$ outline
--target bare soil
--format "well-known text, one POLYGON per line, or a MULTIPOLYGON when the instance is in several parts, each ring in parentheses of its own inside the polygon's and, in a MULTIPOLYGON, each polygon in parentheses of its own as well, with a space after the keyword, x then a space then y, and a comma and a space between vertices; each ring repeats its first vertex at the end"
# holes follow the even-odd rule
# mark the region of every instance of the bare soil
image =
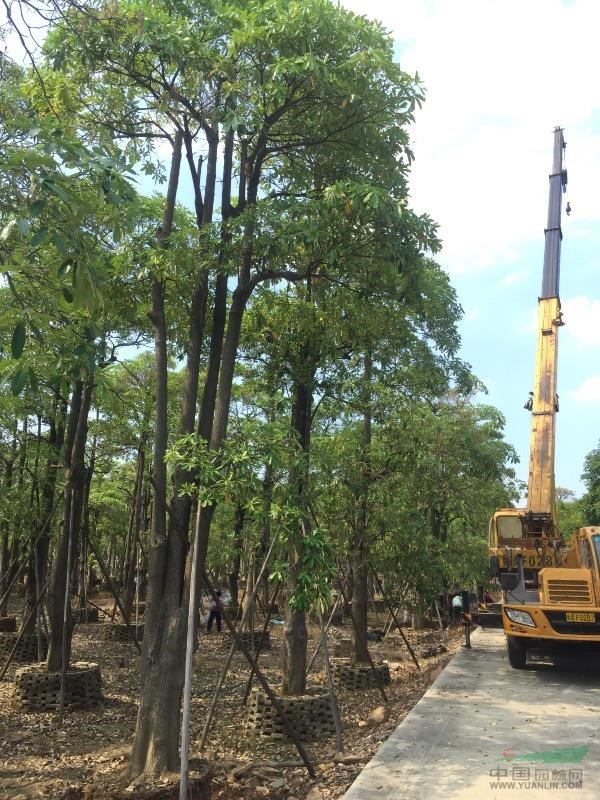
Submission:
MULTIPOLYGON (((331 800, 341 797, 370 758, 420 698, 462 643, 462 626, 447 632, 446 651, 432 655, 440 646, 440 631, 405 631, 417 653, 421 668, 417 670, 406 651, 401 658, 389 659, 392 681, 386 689, 390 703, 374 717, 382 721, 369 720, 369 714, 383 704, 378 689, 357 692, 339 691, 338 701, 344 729, 344 761, 336 761, 335 736, 306 746, 317 770, 317 780, 311 779, 290 742, 263 740, 245 733, 242 700, 249 669, 243 655, 236 654, 224 686, 205 753, 199 754, 199 743, 209 704, 229 647, 229 637, 224 633, 201 634, 195 665, 191 735, 192 767, 213 774, 212 800, 253 800, 261 797, 276 800, 331 800)), ((137 652, 132 644, 100 640, 98 624, 76 625, 73 643, 73 659, 99 662, 102 673, 104 704, 95 710, 68 710, 62 728, 58 729, 56 713, 19 713, 11 704, 14 664, 0 684, 0 800, 71 800, 122 797, 146 798, 150 789, 161 789, 163 798, 169 797, 178 776, 164 776, 159 787, 131 783, 126 770, 135 725, 139 684, 137 652)), ((272 650, 261 655, 260 665, 274 688, 279 684, 282 626, 271 626, 272 650)), ((318 657, 310 677, 310 686, 327 686, 322 657, 318 657)), ((350 622, 340 628, 330 628, 329 644, 331 651, 342 636, 350 636, 350 622)), ((375 662, 390 654, 384 642, 369 645, 375 662)), ((309 626, 309 654, 313 650, 320 635, 317 627, 309 626)), ((386 615, 370 618, 372 627, 382 628, 386 615)))

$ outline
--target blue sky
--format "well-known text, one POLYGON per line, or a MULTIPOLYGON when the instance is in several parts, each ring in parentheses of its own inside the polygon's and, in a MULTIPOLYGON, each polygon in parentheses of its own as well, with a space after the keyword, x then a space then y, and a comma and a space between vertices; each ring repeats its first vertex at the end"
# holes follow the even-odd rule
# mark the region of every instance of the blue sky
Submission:
POLYGON ((600 202, 600 90, 597 34, 600 24, 600 4, 592 0, 502 0, 405 0, 342 0, 344 7, 382 21, 395 38, 397 56, 405 71, 418 73, 427 90, 427 102, 418 114, 411 134, 416 157, 411 182, 412 205, 418 211, 428 211, 439 224, 445 248, 437 259, 450 274, 466 314, 461 325, 464 357, 488 387, 487 399, 507 416, 506 437, 520 453, 519 478, 527 478, 530 415, 522 408, 533 382, 536 300, 540 290, 553 129, 558 123, 565 128, 568 192, 573 214, 564 220, 560 293, 566 326, 561 329, 559 351, 559 392, 562 406, 557 421, 556 484, 582 492, 581 474, 584 457, 600 441, 600 202))
POLYGON ((541 277, 553 127, 563 125, 567 143, 568 193, 574 214, 562 220, 564 236, 560 291, 564 315, 559 351, 559 389, 561 408, 557 424, 556 484, 582 492, 581 475, 584 456, 600 442, 600 206, 600 90, 598 48, 600 2, 592 0, 340 0, 347 9, 381 20, 394 38, 396 53, 404 70, 420 75, 428 95, 412 129, 415 158, 411 179, 412 204, 416 211, 427 211, 439 224, 444 248, 437 260, 449 272, 465 312, 461 327, 464 357, 490 392, 484 400, 498 407, 507 418, 506 437, 520 453, 519 478, 527 478, 530 416, 522 407, 532 386, 535 340, 535 316, 541 277))

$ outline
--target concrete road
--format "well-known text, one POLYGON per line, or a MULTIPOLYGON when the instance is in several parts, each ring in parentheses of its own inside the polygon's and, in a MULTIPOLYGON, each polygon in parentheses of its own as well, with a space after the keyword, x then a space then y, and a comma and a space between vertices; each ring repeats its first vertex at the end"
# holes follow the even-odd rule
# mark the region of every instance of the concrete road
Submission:
POLYGON ((473 649, 460 651, 366 767, 345 795, 345 800, 543 800, 550 798, 565 800, 598 800, 600 796, 600 667, 573 663, 559 669, 550 664, 540 663, 521 671, 511 670, 506 657, 503 631, 479 630, 472 637, 473 649))

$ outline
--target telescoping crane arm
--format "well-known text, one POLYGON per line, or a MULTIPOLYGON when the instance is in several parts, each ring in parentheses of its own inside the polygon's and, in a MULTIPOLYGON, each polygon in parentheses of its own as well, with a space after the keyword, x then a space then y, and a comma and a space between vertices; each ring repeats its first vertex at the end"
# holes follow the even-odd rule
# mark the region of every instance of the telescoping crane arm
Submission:
POLYGON ((558 537, 556 516, 554 465, 555 459, 555 420, 558 409, 557 374, 558 329, 562 325, 559 294, 561 232, 561 196, 567 181, 567 173, 563 166, 563 157, 565 146, 562 129, 557 127, 554 132, 553 167, 550 177, 550 188, 547 227, 545 231, 545 245, 542 290, 539 298, 536 361, 532 402, 531 406, 532 416, 527 502, 524 521, 524 527, 528 535, 544 534, 553 538, 558 537))

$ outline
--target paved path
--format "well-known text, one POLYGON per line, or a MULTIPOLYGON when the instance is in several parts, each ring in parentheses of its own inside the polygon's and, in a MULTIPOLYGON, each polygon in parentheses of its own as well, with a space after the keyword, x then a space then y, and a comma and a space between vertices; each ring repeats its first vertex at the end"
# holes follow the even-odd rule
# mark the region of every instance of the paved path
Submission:
POLYGON ((473 649, 460 651, 366 767, 345 795, 345 800, 545 800, 600 800, 600 667, 572 664, 560 670, 549 664, 538 664, 523 671, 511 670, 505 654, 504 634, 500 631, 478 631, 472 637, 473 649))

